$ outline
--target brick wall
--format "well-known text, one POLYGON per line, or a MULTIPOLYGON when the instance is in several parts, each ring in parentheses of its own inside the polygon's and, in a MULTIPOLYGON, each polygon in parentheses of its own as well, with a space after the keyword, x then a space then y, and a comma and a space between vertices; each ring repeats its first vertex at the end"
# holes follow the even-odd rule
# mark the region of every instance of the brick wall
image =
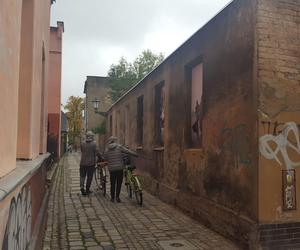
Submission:
POLYGON ((257 15, 257 32, 258 54, 258 77, 260 89, 259 102, 260 108, 266 113, 272 116, 285 109, 300 109, 299 97, 300 91, 299 85, 300 81, 300 1, 296 0, 259 0, 257 15))
MULTIPOLYGON (((257 51, 257 72, 258 94, 258 135, 260 140, 266 134, 275 139, 268 145, 272 145, 271 150, 276 148, 276 139, 281 139, 277 136, 282 136, 282 129, 285 124, 292 122, 300 125, 300 90, 299 86, 300 82, 300 0, 257 0, 257 11, 256 39, 257 51)), ((300 215, 299 204, 296 204, 296 208, 291 210, 284 210, 283 199, 284 196, 282 176, 282 170, 287 169, 290 165, 286 158, 291 159, 295 162, 300 163, 300 154, 287 146, 283 143, 280 148, 284 147, 284 152, 280 149, 278 153, 274 151, 274 153, 278 158, 279 163, 274 159, 267 159, 260 151, 259 158, 259 185, 260 187, 258 196, 259 208, 259 239, 263 248, 270 249, 289 249, 293 247, 299 247, 300 224, 295 222, 299 221, 300 215)), ((296 202, 300 199, 299 194, 300 186, 299 177, 300 171, 296 167, 296 181, 295 185, 296 193, 296 202)), ((285 140, 299 147, 297 144, 297 139, 292 139, 292 133, 285 140)))
POLYGON ((298 223, 285 223, 275 224, 263 225, 259 227, 260 235, 260 239, 263 249, 295 249, 295 248, 299 249, 300 245, 300 222, 296 222, 298 223))

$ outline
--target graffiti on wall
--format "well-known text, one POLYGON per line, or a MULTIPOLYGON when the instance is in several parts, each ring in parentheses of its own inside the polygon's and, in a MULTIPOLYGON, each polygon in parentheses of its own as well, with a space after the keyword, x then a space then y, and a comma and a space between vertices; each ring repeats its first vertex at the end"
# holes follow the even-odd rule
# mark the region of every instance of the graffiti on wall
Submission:
POLYGON ((300 156, 300 148, 299 133, 297 124, 293 122, 288 122, 283 125, 281 131, 274 135, 272 134, 267 134, 259 138, 259 149, 261 154, 267 159, 271 160, 275 160, 281 165, 283 164, 279 159, 278 155, 281 154, 283 158, 284 164, 287 170, 293 169, 295 167, 300 166, 300 162, 295 162, 289 157, 288 153, 288 149, 295 151, 300 156), (272 147, 273 144, 276 147, 272 147))
POLYGON ((300 162, 295 161, 290 158, 289 152, 293 151, 295 153, 300 156, 300 146, 298 125, 294 122, 281 123, 277 122, 273 123, 269 122, 262 123, 267 126, 269 134, 260 137, 259 142, 259 146, 260 152, 265 158, 270 160, 274 160, 280 165, 284 165, 287 169, 282 171, 282 183, 283 205, 283 210, 296 210, 296 189, 295 172, 293 168, 300 166, 300 162), (281 155, 283 162, 279 159, 279 155, 281 155))
POLYGON ((2 250, 19 250, 28 249, 31 237, 32 216, 31 207, 31 189, 24 186, 18 196, 13 198, 11 201, 8 220, 6 227, 2 250))
POLYGON ((275 122, 266 121, 262 121, 261 123, 263 127, 264 133, 265 134, 271 134, 275 136, 281 133, 282 132, 282 128, 284 125, 284 123, 279 122, 275 121, 275 122))
POLYGON ((236 168, 238 168, 240 164, 242 164, 247 165, 251 163, 250 142, 250 140, 246 129, 246 125, 244 124, 240 124, 232 128, 224 128, 221 130, 220 139, 220 149, 223 151, 228 151, 232 153, 233 155, 236 168))

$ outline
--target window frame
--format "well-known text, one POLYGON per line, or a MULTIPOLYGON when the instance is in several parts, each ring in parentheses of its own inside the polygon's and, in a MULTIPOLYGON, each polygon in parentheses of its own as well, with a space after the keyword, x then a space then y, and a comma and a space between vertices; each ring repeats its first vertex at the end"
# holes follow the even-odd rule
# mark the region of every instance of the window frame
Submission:
POLYGON ((165 81, 162 81, 160 82, 154 86, 154 144, 157 146, 164 146, 164 133, 162 133, 162 127, 164 130, 164 126, 165 125, 161 126, 161 117, 163 111, 165 114, 165 95, 162 101, 161 94, 162 96, 162 90, 164 90, 164 96, 165 94, 165 81))
POLYGON ((202 126, 201 126, 202 130, 202 131, 200 139, 198 146, 193 143, 192 134, 192 114, 191 110, 192 100, 192 72, 195 67, 201 64, 202 64, 202 94, 200 108, 201 106, 201 114, 200 121, 201 125, 203 120, 204 114, 204 106, 205 102, 204 89, 204 78, 205 66, 203 56, 198 56, 193 60, 189 63, 185 65, 185 79, 187 91, 186 100, 187 105, 186 120, 186 130, 187 132, 185 136, 186 146, 186 148, 202 148, 203 144, 203 130, 202 126))

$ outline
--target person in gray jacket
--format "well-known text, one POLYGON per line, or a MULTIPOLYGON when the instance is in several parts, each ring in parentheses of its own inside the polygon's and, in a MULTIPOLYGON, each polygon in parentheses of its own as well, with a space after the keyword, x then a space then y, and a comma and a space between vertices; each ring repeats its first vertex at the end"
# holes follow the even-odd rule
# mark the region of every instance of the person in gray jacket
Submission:
POLYGON ((120 198, 121 184, 122 186, 123 176, 123 168, 124 170, 123 158, 124 154, 128 154, 132 155, 137 156, 137 153, 133 151, 126 148, 120 144, 118 142, 118 138, 113 136, 111 136, 107 141, 106 146, 106 150, 104 154, 104 158, 107 162, 108 165, 108 169, 110 173, 111 193, 111 201, 114 202, 115 198, 117 202, 121 202, 120 198))
POLYGON ((85 142, 81 143, 81 150, 80 171, 80 187, 82 195, 86 195, 91 193, 90 188, 92 182, 93 174, 95 170, 95 166, 97 161, 97 156, 100 160, 101 156, 99 151, 97 148, 96 144, 94 140, 94 134, 90 131, 89 130, 86 134, 86 138, 85 142), (86 179, 86 188, 84 188, 85 181, 86 179))

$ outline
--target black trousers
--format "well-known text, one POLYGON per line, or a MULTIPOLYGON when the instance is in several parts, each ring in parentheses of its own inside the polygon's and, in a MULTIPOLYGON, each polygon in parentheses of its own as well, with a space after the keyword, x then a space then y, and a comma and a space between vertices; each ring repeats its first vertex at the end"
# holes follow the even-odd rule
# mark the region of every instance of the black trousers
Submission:
POLYGON ((80 166, 80 188, 83 188, 84 190, 85 179, 87 179, 86 182, 86 189, 87 191, 91 189, 90 188, 92 181, 93 175, 95 170, 95 166, 80 166))
POLYGON ((119 197, 121 189, 123 178, 123 170, 119 170, 117 171, 111 171, 110 174, 111 192, 111 198, 114 199, 115 197, 119 197))

